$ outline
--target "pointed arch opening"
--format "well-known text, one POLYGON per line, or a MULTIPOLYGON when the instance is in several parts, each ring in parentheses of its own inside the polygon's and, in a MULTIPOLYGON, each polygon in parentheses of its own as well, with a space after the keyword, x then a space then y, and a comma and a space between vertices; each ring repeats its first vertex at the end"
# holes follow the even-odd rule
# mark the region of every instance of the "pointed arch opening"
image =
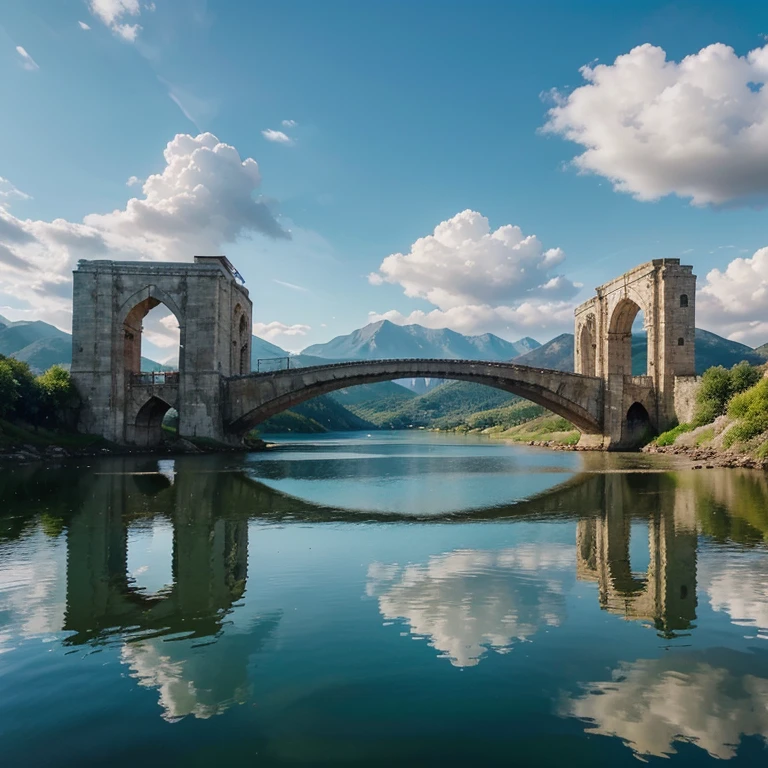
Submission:
POLYGON ((231 369, 232 375, 244 375, 250 373, 251 369, 250 350, 250 337, 249 318, 247 312, 239 302, 235 307, 233 313, 233 327, 231 361, 231 369))
POLYGON ((596 331, 596 322, 594 313, 590 313, 581 327, 577 341, 578 345, 580 365, 579 373, 592 376, 596 376, 596 350, 597 346, 596 331))
POLYGON ((139 302, 127 313, 123 322, 124 368, 126 377, 143 373, 181 370, 183 353, 182 334, 182 325, 179 318, 172 308, 156 296, 149 296, 139 302))
POLYGON ((615 307, 610 320, 608 336, 608 374, 641 376, 653 374, 650 364, 649 345, 649 337, 647 323, 648 318, 642 307, 630 298, 624 297, 615 307))

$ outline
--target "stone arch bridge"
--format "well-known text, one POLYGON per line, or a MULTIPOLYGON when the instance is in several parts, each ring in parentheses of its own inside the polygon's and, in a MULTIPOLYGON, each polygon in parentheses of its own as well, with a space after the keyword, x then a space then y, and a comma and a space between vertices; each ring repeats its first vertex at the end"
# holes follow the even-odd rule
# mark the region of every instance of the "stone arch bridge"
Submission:
POLYGON ((686 418, 695 377, 694 338, 695 275, 677 259, 653 260, 596 289, 596 295, 575 310, 575 373, 503 363, 467 360, 406 359, 349 362, 260 373, 250 373, 252 305, 240 275, 225 257, 197 257, 193 263, 154 263, 80 260, 74 274, 73 360, 71 373, 82 399, 80 429, 118 443, 148 446, 160 441, 162 418, 170 407, 179 411, 179 435, 231 444, 267 418, 315 396, 351 386, 410 377, 424 377, 469 381, 495 387, 532 401, 571 421, 581 432, 583 445, 614 449, 635 445, 642 435, 667 428, 677 418, 686 418), (178 371, 154 374, 140 372, 143 317, 158 304, 164 304, 178 320, 181 340, 178 371), (631 326, 642 310, 648 345, 647 368, 643 375, 632 375, 631 326))

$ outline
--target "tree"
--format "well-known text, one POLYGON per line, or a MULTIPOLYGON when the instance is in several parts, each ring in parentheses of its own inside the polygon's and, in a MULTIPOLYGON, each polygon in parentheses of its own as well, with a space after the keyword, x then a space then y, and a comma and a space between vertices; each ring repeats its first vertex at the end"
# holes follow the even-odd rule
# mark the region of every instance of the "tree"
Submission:
POLYGON ((19 391, 19 386, 14 375, 13 369, 6 358, 0 356, 0 417, 6 417, 12 415, 15 410, 16 404, 20 396, 19 391))

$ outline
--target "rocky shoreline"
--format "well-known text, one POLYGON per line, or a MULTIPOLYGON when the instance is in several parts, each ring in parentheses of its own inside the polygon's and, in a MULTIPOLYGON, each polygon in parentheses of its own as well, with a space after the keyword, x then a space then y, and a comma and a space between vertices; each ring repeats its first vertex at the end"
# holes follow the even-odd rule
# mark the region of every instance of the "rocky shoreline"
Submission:
POLYGON ((768 459, 758 459, 748 455, 729 453, 714 448, 691 446, 681 446, 677 445, 665 446, 647 445, 641 451, 650 454, 662 454, 684 456, 694 463, 693 469, 699 469, 720 467, 729 468, 747 468, 768 471, 768 459))
POLYGON ((104 444, 82 447, 66 447, 59 445, 36 446, 31 444, 21 444, 0 450, 0 466, 4 463, 27 463, 74 458, 117 456, 165 455, 220 453, 238 453, 264 450, 270 446, 262 441, 246 446, 232 446, 220 445, 212 446, 197 444, 185 439, 179 439, 172 442, 144 449, 136 447, 129 447, 113 445, 105 446, 104 444))

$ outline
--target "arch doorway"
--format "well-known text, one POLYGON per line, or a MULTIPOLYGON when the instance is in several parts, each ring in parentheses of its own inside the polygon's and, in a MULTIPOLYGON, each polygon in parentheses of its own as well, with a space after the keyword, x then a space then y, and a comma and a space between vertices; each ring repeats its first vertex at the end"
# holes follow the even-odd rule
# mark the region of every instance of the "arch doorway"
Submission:
POLYGON ((150 296, 134 306, 127 314, 123 322, 124 366, 126 377, 151 371, 180 371, 182 364, 181 322, 175 313, 163 302, 154 296, 150 296))
POLYGON ((141 447, 149 447, 159 445, 163 440, 163 419, 166 413, 172 406, 157 396, 153 396, 138 410, 133 426, 130 428, 129 443, 141 447))
POLYGON ((628 376, 653 375, 649 350, 649 335, 647 331, 647 316, 642 307, 631 299, 625 297, 616 306, 611 317, 608 335, 608 373, 628 376))
POLYGON ((628 447, 635 447, 645 443, 652 437, 654 432, 649 414, 645 406, 638 402, 634 402, 627 411, 626 420, 622 442, 628 447))

